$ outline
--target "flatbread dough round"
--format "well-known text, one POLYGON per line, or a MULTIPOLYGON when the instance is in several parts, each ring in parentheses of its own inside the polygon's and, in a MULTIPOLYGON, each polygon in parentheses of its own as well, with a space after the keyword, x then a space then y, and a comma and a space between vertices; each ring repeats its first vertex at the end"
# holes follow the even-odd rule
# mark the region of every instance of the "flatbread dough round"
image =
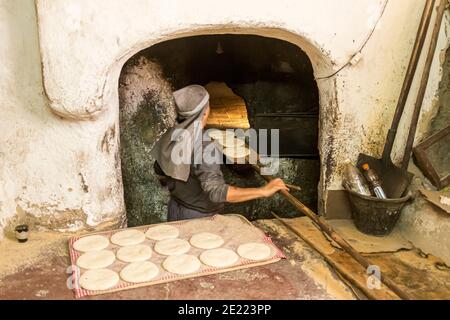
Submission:
POLYGON ((134 262, 128 265, 120 271, 120 276, 124 281, 134 283, 138 283, 150 281, 158 275, 159 271, 158 267, 154 263, 146 261, 139 262, 134 262))
POLYGON ((150 246, 146 245, 137 245, 133 246, 128 246, 120 248, 117 252, 116 255, 119 260, 130 263, 131 262, 135 262, 149 260, 152 255, 152 250, 150 246))
POLYGON ((107 269, 97 269, 95 270, 89 270, 84 273, 80 278, 80 283, 81 287, 87 290, 98 291, 107 290, 115 286, 119 281, 119 277, 117 273, 111 270, 107 269))
POLYGON ((177 238, 179 236, 179 232, 178 228, 175 227, 170 225, 158 225, 160 226, 152 227, 147 230, 145 234, 147 238, 154 240, 160 241, 161 240, 177 238))
POLYGON ((136 245, 142 243, 145 239, 145 235, 143 232, 136 230, 126 230, 115 233, 111 238, 111 242, 114 244, 121 246, 127 246, 136 245))
POLYGON ((207 132, 210 138, 214 140, 222 139, 223 135, 224 135, 223 131, 216 129, 208 129, 208 132, 207 132))
POLYGON ((249 243, 241 245, 237 248, 238 255, 246 259, 258 261, 261 260, 268 259, 271 253, 270 247, 262 243, 249 243))
POLYGON ((208 134, 209 135, 211 139, 219 141, 235 139, 235 135, 233 131, 220 130, 216 129, 209 129, 208 134))
POLYGON ((232 250, 224 248, 219 248, 217 249, 207 250, 203 252, 200 256, 200 261, 206 265, 213 267, 218 267, 218 268, 231 266, 237 262, 239 258, 237 254, 232 250))
POLYGON ((220 247, 224 242, 223 238, 221 236, 211 233, 207 232, 203 232, 194 235, 191 237, 190 242, 191 245, 197 248, 204 249, 212 249, 220 247))
POLYGON ((227 147, 223 149, 223 154, 232 159, 237 159, 247 157, 249 154, 250 156, 250 150, 245 146, 237 146, 235 147, 227 147))
POLYGON ((76 263, 80 268, 89 269, 100 269, 105 268, 111 265, 115 260, 115 256, 112 251, 104 250, 99 251, 93 251, 87 252, 83 254, 78 258, 76 263))
POLYGON ((169 272, 177 274, 182 275, 193 273, 197 271, 201 267, 201 263, 197 257, 190 255, 182 254, 184 255, 170 256, 163 261, 163 268, 169 272))
POLYGON ((109 245, 109 241, 107 237, 99 235, 94 235, 90 236, 82 237, 73 244, 73 248, 78 251, 82 252, 97 251, 105 249, 109 245))
POLYGON ((154 247, 154 250, 158 253, 164 255, 170 256, 175 255, 181 255, 189 251, 190 247, 190 245, 186 240, 182 239, 166 239, 157 242, 154 247))
POLYGON ((238 147, 244 147, 245 145, 245 141, 241 139, 235 138, 224 138, 226 139, 218 140, 216 141, 223 147, 229 148, 238 147))

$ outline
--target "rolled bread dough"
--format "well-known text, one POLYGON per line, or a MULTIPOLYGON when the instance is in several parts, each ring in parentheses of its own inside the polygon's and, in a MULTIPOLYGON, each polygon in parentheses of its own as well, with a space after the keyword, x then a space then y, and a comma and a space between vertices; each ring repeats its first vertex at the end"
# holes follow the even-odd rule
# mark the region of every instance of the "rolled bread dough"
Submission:
POLYGON ((219 248, 217 249, 207 250, 203 252, 200 256, 200 261, 206 265, 219 268, 223 267, 227 267, 237 262, 239 258, 237 254, 233 250, 224 248, 219 248))
POLYGON ((243 258, 257 261, 266 259, 270 257, 271 252, 270 247, 262 243, 258 243, 254 242, 253 243, 249 243, 245 244, 239 246, 237 250, 238 254, 243 258))
POLYGON ((116 255, 118 259, 124 262, 131 262, 144 261, 149 259, 152 255, 152 250, 150 246, 146 245, 137 245, 133 246, 128 246, 120 248, 117 252, 116 255))
POLYGON ((190 242, 191 245, 197 248, 204 249, 212 249, 220 247, 224 242, 223 238, 221 236, 211 233, 207 232, 203 232, 194 235, 191 237, 190 242))
POLYGON ((87 252, 83 254, 78 258, 76 263, 80 268, 89 269, 100 269, 105 268, 111 265, 115 260, 115 256, 112 251, 104 250, 99 251, 93 251, 87 252))
POLYGON ((245 146, 238 146, 234 147, 227 147, 223 149, 223 154, 232 159, 237 159, 246 157, 250 154, 250 150, 245 146))
POLYGON ((179 236, 179 232, 178 228, 175 227, 170 225, 158 225, 160 226, 152 227, 147 230, 145 234, 147 238, 154 240, 160 241, 161 240, 177 238, 179 236))
POLYGON ((82 252, 97 251, 105 249, 109 245, 109 241, 108 238, 100 235, 92 235, 94 236, 89 236, 83 237, 75 242, 73 245, 73 248, 78 251, 82 252))
POLYGON ((170 256, 163 261, 163 268, 169 272, 177 274, 182 275, 193 273, 197 271, 201 267, 201 263, 197 257, 190 255, 182 254, 184 255, 170 256))
POLYGON ((189 251, 190 247, 190 245, 186 240, 182 239, 166 239, 157 242, 154 247, 154 250, 158 253, 164 255, 170 256, 175 255, 181 255, 189 251))
POLYGON ((121 246, 127 246, 136 245, 143 242, 145 239, 145 235, 143 232, 136 230, 126 230, 115 233, 111 238, 111 242, 114 244, 121 246))
POLYGON ((117 273, 111 270, 107 269, 97 269, 95 270, 89 270, 84 273, 80 278, 80 283, 81 287, 87 290, 97 291, 100 290, 106 290, 111 288, 115 286, 119 281, 119 277, 117 273))
POLYGON ((134 262, 126 266, 120 273, 120 277, 125 281, 133 283, 138 283, 150 281, 158 275, 159 271, 158 267, 154 263, 146 261, 139 262, 134 262))

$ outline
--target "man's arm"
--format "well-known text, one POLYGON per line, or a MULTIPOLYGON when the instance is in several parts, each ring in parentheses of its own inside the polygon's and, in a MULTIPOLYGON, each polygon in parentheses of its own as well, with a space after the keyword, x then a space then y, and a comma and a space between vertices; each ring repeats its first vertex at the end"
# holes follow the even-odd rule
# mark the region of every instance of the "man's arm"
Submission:
POLYGON ((242 188, 231 186, 229 186, 226 198, 226 202, 235 203, 243 202, 266 197, 270 197, 280 190, 290 191, 281 179, 275 179, 270 182, 265 185, 265 186, 257 188, 242 188))
POLYGON ((238 203, 266 197, 270 197, 280 190, 290 191, 281 179, 276 179, 259 188, 241 188, 227 185, 223 179, 223 175, 220 169, 220 165, 216 164, 211 165, 201 164, 196 167, 195 172, 200 181, 203 190, 209 194, 211 201, 216 202, 221 202, 238 203))

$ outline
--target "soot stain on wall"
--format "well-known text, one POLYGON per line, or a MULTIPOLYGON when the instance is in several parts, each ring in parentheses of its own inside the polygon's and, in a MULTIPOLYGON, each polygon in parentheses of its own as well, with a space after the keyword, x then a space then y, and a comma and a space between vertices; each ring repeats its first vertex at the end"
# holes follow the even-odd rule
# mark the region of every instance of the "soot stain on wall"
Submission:
POLYGON ((120 102, 120 116, 121 164, 125 203, 127 214, 128 226, 135 226, 165 221, 169 196, 167 191, 161 187, 153 170, 154 159, 150 156, 150 152, 155 142, 165 131, 173 125, 176 117, 171 86, 162 76, 159 66, 142 57, 138 57, 128 62, 124 67, 121 77, 119 90, 120 102))

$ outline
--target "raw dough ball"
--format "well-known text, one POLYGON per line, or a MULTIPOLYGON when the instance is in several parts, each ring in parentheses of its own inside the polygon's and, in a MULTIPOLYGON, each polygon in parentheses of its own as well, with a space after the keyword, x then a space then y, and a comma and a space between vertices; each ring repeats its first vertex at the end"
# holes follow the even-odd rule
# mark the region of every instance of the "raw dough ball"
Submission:
POLYGON ((124 230, 126 231, 121 231, 114 234, 111 238, 111 242, 117 245, 122 246, 127 246, 136 245, 143 242, 145 240, 145 236, 143 232, 136 230, 124 230))
POLYGON ((98 290, 106 290, 111 288, 115 286, 119 281, 119 277, 117 273, 111 270, 105 269, 97 269, 95 270, 89 270, 84 273, 80 278, 80 283, 81 287, 87 290, 97 291, 98 290))
POLYGON ((125 281, 133 283, 138 283, 150 281, 158 275, 159 271, 158 267, 154 263, 146 261, 139 262, 135 262, 128 265, 120 271, 120 277, 125 281))
POLYGON ((246 259, 258 261, 259 260, 263 260, 269 258, 269 257, 271 253, 270 247, 262 243, 249 243, 241 245, 240 245, 237 250, 238 254, 242 257, 246 259))
POLYGON ((147 238, 154 240, 160 241, 161 240, 177 238, 179 234, 179 231, 176 227, 168 225, 158 225, 160 226, 153 227, 149 229, 148 230, 145 234, 147 238))
POLYGON ((239 258, 237 254, 233 251, 229 249, 221 248, 217 248, 219 249, 215 249, 204 251, 199 257, 202 263, 209 266, 216 267, 227 267, 237 262, 239 258))
POLYGON ((111 265, 115 260, 115 256, 113 252, 105 250, 99 251, 91 251, 83 254, 78 258, 76 263, 80 268, 89 269, 100 269, 105 268, 111 265))
POLYGON ((247 147, 243 146, 238 146, 234 147, 228 147, 223 149, 223 154, 232 159, 238 159, 246 157, 249 155, 250 155, 250 151, 247 147))
POLYGON ((204 232, 193 235, 190 240, 190 244, 195 247, 202 249, 212 249, 220 247, 224 242, 224 240, 218 235, 206 232, 204 232))
POLYGON ((193 273, 197 271, 200 268, 201 264, 198 258, 192 255, 187 255, 183 254, 185 255, 170 256, 164 260, 163 264, 163 268, 172 273, 183 275, 193 273))
POLYGON ((94 236, 89 236, 83 237, 75 242, 73 245, 73 248, 78 251, 85 252, 93 251, 97 251, 105 249, 109 245, 109 241, 108 238, 100 235, 92 235, 94 236))
POLYGON ((160 254, 169 256, 174 255, 181 255, 189 251, 190 247, 189 243, 185 240, 181 239, 165 239, 167 240, 162 240, 157 242, 155 245, 154 249, 156 252, 160 254))
POLYGON ((152 248, 147 245, 134 245, 136 246, 131 246, 123 247, 118 250, 116 254, 118 259, 124 262, 131 262, 144 261, 150 258, 152 254, 152 248))

